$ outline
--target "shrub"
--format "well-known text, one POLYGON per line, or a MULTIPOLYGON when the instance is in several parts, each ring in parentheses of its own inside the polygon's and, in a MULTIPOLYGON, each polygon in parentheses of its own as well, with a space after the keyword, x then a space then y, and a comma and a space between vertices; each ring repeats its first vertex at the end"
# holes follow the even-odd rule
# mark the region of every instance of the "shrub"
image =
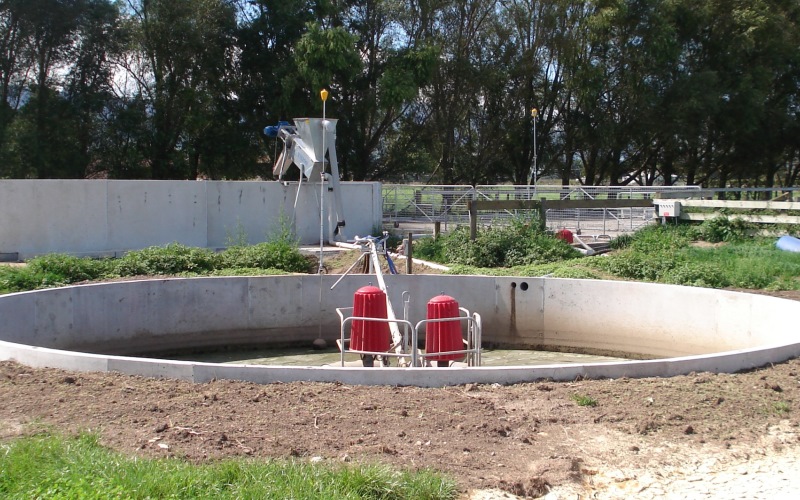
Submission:
POLYGON ((748 237, 752 233, 754 226, 740 218, 730 219, 724 216, 706 220, 699 226, 695 226, 695 233, 698 238, 711 243, 724 242, 740 241, 748 237))
POLYGON ((112 265, 110 260, 95 260, 88 258, 81 258, 64 254, 50 254, 38 257, 28 261, 27 266, 30 271, 35 274, 49 274, 60 277, 59 281, 66 284, 101 278, 111 271, 112 265))
POLYGON ((413 257, 421 259, 436 262, 445 263, 444 250, 443 242, 445 238, 440 236, 437 240, 430 238, 423 238, 414 240, 413 245, 413 257))
POLYGON ((140 250, 129 252, 116 262, 116 271, 121 276, 151 275, 191 273, 205 273, 211 271, 219 266, 220 259, 218 255, 207 249, 191 247, 176 243, 172 243, 162 247, 153 246, 140 250))
POLYGON ((689 226, 648 226, 639 230, 632 235, 632 240, 628 246, 630 249, 648 254, 657 254, 663 252, 674 252, 675 250, 688 247, 693 238, 690 232, 689 226))
POLYGON ((302 255, 296 247, 284 240, 262 243, 250 246, 237 246, 229 248, 220 254, 221 267, 232 268, 243 268, 276 269, 288 272, 305 273, 310 271, 311 263, 309 259, 302 255))
POLYGON ((439 262, 484 268, 511 267, 540 264, 571 259, 579 255, 570 245, 544 233, 535 224, 516 221, 507 226, 491 227, 480 230, 474 242, 469 239, 469 230, 465 228, 458 228, 436 243, 428 244, 427 249, 430 255, 441 257, 439 262))
POLYGON ((65 284, 62 276, 52 273, 41 271, 34 271, 27 267, 10 267, 0 266, 0 293, 9 293, 52 287, 61 286, 65 284))

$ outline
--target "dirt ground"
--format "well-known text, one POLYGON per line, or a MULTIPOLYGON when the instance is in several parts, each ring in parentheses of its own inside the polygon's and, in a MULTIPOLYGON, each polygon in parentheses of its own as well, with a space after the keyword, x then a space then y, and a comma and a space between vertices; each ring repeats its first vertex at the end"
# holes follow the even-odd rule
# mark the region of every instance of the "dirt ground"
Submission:
MULTIPOLYGON (((800 360, 796 359, 740 374, 697 373, 670 378, 552 381, 513 385, 469 385, 435 389, 408 387, 365 387, 323 383, 257 384, 227 381, 198 384, 109 373, 83 373, 29 368, 10 361, 0 362, 0 442, 45 428, 70 433, 88 430, 99 432, 104 445, 128 454, 151 457, 176 456, 198 462, 236 456, 385 464, 402 469, 436 469, 456 479, 466 499, 519 497, 580 498, 788 498, 800 485, 800 360)), ((781 294, 798 301, 799 293, 781 294)))
MULTIPOLYGON (((735 375, 700 373, 666 379, 579 380, 567 383, 541 382, 508 386, 469 385, 437 389, 406 387, 365 387, 318 383, 260 385, 231 381, 216 381, 202 384, 101 373, 76 373, 53 369, 33 369, 11 362, 0 362, 0 440, 50 427, 68 433, 90 430, 101 433, 103 444, 120 451, 143 456, 178 456, 197 462, 233 456, 272 457, 381 463, 404 469, 433 468, 455 477, 464 492, 493 488, 524 497, 537 497, 551 492, 597 492, 596 498, 644 497, 655 481, 667 490, 672 481, 690 476, 703 464, 712 472, 724 472, 752 461, 786 455, 796 477, 800 432, 800 359, 735 375), (580 397, 594 400, 595 406, 577 404, 580 397)), ((577 498, 570 493, 553 498, 577 498)))

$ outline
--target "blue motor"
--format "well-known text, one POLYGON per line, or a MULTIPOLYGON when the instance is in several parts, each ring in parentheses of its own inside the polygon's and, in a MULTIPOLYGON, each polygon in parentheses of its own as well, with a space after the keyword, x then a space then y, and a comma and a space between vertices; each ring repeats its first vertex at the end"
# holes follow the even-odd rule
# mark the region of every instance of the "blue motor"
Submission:
POLYGON ((290 123, 286 121, 279 121, 277 125, 274 125, 265 127, 263 131, 266 136, 272 138, 277 138, 280 130, 282 128, 290 126, 290 123))

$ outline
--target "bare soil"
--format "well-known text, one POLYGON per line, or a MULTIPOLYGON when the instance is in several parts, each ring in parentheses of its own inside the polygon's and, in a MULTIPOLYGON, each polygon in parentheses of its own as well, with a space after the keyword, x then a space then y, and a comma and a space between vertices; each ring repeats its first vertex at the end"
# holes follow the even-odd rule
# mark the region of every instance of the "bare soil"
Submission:
MULTIPOLYGON (((549 494, 549 498, 657 498, 678 488, 697 488, 715 474, 722 485, 738 485, 735 478, 745 476, 756 492, 752 498, 780 497, 789 483, 775 483, 777 473, 795 474, 800 463, 800 360, 796 359, 739 374, 696 373, 669 378, 580 380, 564 383, 547 381, 509 386, 469 385, 435 389, 408 387, 364 387, 325 383, 256 384, 231 381, 217 381, 200 384, 105 373, 81 373, 52 369, 33 369, 10 361, 0 362, 0 441, 49 428, 65 433, 98 432, 104 445, 128 454, 149 457, 175 456, 198 462, 237 456, 374 463, 405 469, 436 469, 456 479, 466 498, 538 497, 549 494), (692 477, 703 471, 702 481, 692 477)), ((703 498, 729 497, 714 490, 703 498)), ((799 300, 800 292, 776 294, 799 300)))
POLYGON ((577 380, 569 383, 541 382, 508 386, 468 385, 437 389, 409 387, 365 387, 323 383, 257 384, 227 381, 199 384, 104 373, 76 373, 53 369, 32 369, 13 362, 0 362, 0 439, 41 430, 43 424, 69 434, 89 430, 100 433, 103 444, 122 452, 144 456, 176 456, 199 462, 233 456, 276 457, 381 463, 404 469, 436 469, 454 477, 463 490, 495 488, 525 497, 539 497, 557 486, 582 487, 604 469, 668 467, 711 456, 736 463, 751 455, 778 453, 783 446, 797 451, 800 420, 800 359, 736 375, 700 373, 662 379, 577 380), (772 428, 787 428, 779 441, 767 442, 772 428), (595 405, 579 406, 581 396, 595 405))

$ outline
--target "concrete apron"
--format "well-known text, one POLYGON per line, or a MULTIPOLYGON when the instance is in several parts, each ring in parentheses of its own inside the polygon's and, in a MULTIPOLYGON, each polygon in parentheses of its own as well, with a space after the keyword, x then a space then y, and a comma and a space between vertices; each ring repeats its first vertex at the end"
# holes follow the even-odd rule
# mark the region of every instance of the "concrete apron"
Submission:
POLYGON ((482 316, 484 346, 557 350, 637 358, 623 362, 526 366, 426 368, 300 367, 217 364, 134 357, 143 353, 203 347, 251 345, 309 345, 320 336, 332 344, 341 334, 335 308, 352 306, 354 291, 375 279, 367 275, 350 275, 331 290, 339 275, 303 276, 230 277, 148 280, 75 286, 0 296, 0 357, 36 367, 52 367, 81 371, 112 371, 145 376, 173 378, 202 382, 217 379, 236 379, 260 383, 302 381, 341 382, 346 384, 440 386, 473 383, 515 383, 545 379, 605 378, 667 376, 703 371, 734 372, 800 356, 800 332, 791 320, 800 316, 800 302, 759 295, 678 286, 613 281, 518 277, 399 275, 387 277, 389 296, 399 316, 403 310, 403 291, 410 292, 409 317, 412 324, 425 318, 427 301, 442 293, 455 297, 461 306, 482 316))

